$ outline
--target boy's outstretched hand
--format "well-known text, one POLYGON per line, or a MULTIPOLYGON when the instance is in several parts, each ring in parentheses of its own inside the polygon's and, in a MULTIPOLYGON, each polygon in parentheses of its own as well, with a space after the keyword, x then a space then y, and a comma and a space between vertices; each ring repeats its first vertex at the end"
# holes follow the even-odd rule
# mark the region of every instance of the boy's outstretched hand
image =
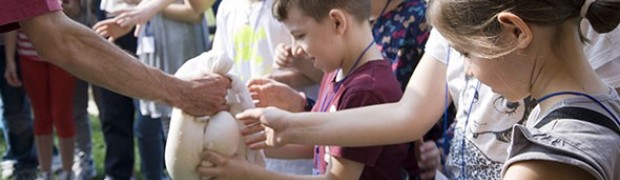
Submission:
POLYGON ((242 134, 246 137, 246 143, 250 149, 256 150, 257 149, 261 149, 269 147, 279 147, 287 144, 288 133, 287 131, 288 123, 285 117, 290 117, 291 113, 273 107, 259 108, 247 110, 244 112, 237 114, 236 118, 248 126, 242 130, 242 134))
POLYGON ((253 79, 249 81, 248 89, 254 102, 256 107, 265 107, 272 106, 280 108, 288 111, 295 112, 299 112, 304 111, 305 101, 305 97, 287 85, 270 79, 260 78, 262 79, 253 79))

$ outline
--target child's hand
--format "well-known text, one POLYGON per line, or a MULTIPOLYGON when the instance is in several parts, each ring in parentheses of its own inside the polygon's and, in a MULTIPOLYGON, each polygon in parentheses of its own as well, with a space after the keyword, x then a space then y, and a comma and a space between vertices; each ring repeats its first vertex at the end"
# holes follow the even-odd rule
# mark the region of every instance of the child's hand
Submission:
POLYGON ((307 54, 299 47, 293 47, 289 44, 281 43, 276 46, 275 53, 275 62, 274 67, 277 69, 284 69, 294 67, 294 62, 298 60, 307 60, 308 58, 307 54))
POLYGON ((292 67, 293 61, 293 56, 291 50, 291 45, 289 44, 281 43, 276 46, 275 53, 275 65, 274 65, 276 69, 282 69, 290 67, 292 67))
POLYGON ((113 12, 111 12, 111 14, 116 16, 112 19, 114 19, 116 23, 118 23, 121 27, 134 26, 140 24, 144 24, 148 21, 155 15, 157 11, 156 10, 154 14, 151 9, 147 8, 142 8, 145 6, 139 6, 135 7, 132 7, 113 12))
POLYGON ((434 141, 426 141, 421 144, 419 148, 418 165, 421 171, 421 176, 420 174, 421 179, 426 179, 430 180, 435 179, 435 176, 436 170, 440 168, 441 164, 441 159, 440 154, 441 154, 436 145, 434 141))
POLYGON ((128 26, 124 27, 119 25, 114 19, 106 19, 95 24, 92 29, 98 34, 106 38, 111 42, 112 42, 130 32, 133 27, 134 26, 128 26))
POLYGON ((14 60, 8 60, 6 64, 5 72, 4 76, 8 84, 14 87, 20 87, 22 84, 18 76, 17 70, 16 69, 16 65, 14 60))
POLYGON ((250 149, 256 150, 268 147, 279 147, 287 144, 287 129, 288 125, 287 120, 291 113, 272 107, 262 108, 251 109, 236 115, 237 119, 242 121, 247 127, 242 130, 242 134, 246 137, 246 143, 250 149))
POLYGON ((251 179, 251 173, 249 172, 253 167, 253 165, 246 161, 242 160, 242 157, 237 156, 235 157, 227 157, 213 151, 205 150, 202 154, 202 160, 209 162, 208 164, 203 162, 197 169, 198 174, 201 176, 201 179, 251 179), (208 166, 210 162, 214 166, 208 166))
POLYGON ((305 97, 287 85, 270 79, 254 79, 249 81, 249 85, 248 86, 251 96, 254 101, 256 107, 265 107, 272 106, 276 107, 292 112, 299 112, 304 111, 305 101, 305 97))

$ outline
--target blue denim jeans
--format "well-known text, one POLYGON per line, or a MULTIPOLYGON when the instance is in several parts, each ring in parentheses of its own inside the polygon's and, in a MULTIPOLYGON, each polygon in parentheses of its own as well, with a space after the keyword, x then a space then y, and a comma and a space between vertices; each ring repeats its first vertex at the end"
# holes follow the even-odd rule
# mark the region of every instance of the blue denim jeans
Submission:
MULTIPOLYGON (((7 150, 2 159, 5 160, 15 160, 14 170, 17 172, 23 170, 28 170, 37 169, 38 163, 36 153, 34 146, 33 121, 32 117, 31 117, 30 104, 22 87, 15 88, 9 85, 4 78, 0 78, 0 93, 4 107, 2 122, 4 126, 4 134, 5 142, 7 142, 7 150)), ((6 64, 4 46, 0 46, 0 74, 4 75, 5 67, 6 64)), ((18 74, 20 73, 19 63, 16 62, 18 74)))
POLYGON ((135 127, 135 135, 137 139, 138 144, 141 163, 141 172, 143 176, 146 180, 161 180, 164 175, 163 171, 164 167, 164 138, 161 118, 152 118, 148 116, 143 116, 141 115, 136 122, 135 127))

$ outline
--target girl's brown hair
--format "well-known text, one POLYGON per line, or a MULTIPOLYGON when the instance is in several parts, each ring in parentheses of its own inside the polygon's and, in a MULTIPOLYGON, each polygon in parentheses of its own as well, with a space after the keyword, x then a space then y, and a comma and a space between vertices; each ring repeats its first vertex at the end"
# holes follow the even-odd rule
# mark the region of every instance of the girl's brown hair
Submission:
MULTIPOLYGON (((526 22, 541 25, 559 25, 569 20, 574 20, 577 28, 581 9, 586 0, 430 0, 428 15, 432 25, 440 31, 444 37, 456 45, 462 47, 471 47, 475 44, 476 52, 470 52, 479 57, 486 58, 496 58, 507 54, 516 49, 516 41, 511 41, 501 38, 502 27, 497 19, 497 15, 502 12, 510 12, 518 16, 526 22)), ((602 33, 610 32, 617 27, 620 22, 620 0, 595 0, 591 5, 585 16, 597 32, 602 33)))

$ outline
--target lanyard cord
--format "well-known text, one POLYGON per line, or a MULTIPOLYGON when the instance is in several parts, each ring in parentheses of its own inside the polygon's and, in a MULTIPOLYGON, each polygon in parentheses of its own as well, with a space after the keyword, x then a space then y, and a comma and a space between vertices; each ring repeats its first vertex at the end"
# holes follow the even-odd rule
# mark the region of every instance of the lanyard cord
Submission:
MULTIPOLYGON (((327 89, 326 91, 323 95, 323 100, 320 107, 320 112, 327 112, 327 111, 329 107, 336 95, 340 87, 344 82, 347 78, 349 74, 351 74, 353 70, 354 70, 368 50, 374 45, 374 41, 371 41, 369 44, 359 56, 345 77, 341 80, 337 82, 336 83, 333 90, 332 95, 327 100, 329 92, 327 89)), ((319 164, 319 154, 320 150, 319 147, 321 146, 315 146, 315 158, 314 156, 315 165, 319 164)), ((317 175, 320 174, 318 169, 313 169, 313 174, 317 175)), ((328 149, 326 145, 325 149, 325 153, 328 154, 328 149)), ((328 161, 328 164, 331 164, 331 157, 328 161)), ((334 79, 337 74, 335 72, 334 79)), ((342 69, 338 69, 339 72, 342 69)))
MULTIPOLYGON (((336 95, 340 87, 344 82, 348 76, 350 74, 351 74, 354 69, 359 63, 363 57, 372 46, 374 44, 375 44, 374 40, 369 43, 369 44, 356 60, 354 64, 351 68, 350 70, 344 78, 340 81, 336 82, 336 84, 334 87, 333 93, 331 97, 330 97, 328 102, 327 99, 328 92, 325 92, 324 95, 323 101, 321 102, 321 106, 320 111, 323 112, 327 112, 329 106, 332 102, 336 95)), ((378 18, 377 19, 383 16, 387 8, 391 2, 393 0, 388 0, 382 10, 378 18)), ((319 146, 315 146, 315 159, 314 157, 315 164, 318 164, 319 160, 317 159, 321 157, 317 157, 319 153, 319 146)), ((375 21, 374 28, 377 24, 377 22, 375 21)), ((318 174, 318 169, 317 172, 313 172, 314 174, 318 174)), ((331 164, 331 159, 330 157, 330 162, 327 164, 331 164)), ((337 74, 337 72, 334 77, 334 79, 337 74)), ((330 152, 326 152, 324 153, 328 153, 330 152)), ((315 171, 314 168, 313 171, 315 171)))
POLYGON ((467 126, 471 116, 473 107, 474 104, 479 97, 479 91, 478 93, 481 84, 478 80, 477 83, 474 94, 471 101, 469 108, 467 112, 468 112, 465 122, 463 132, 461 144, 461 178, 464 179, 466 174, 465 161, 465 144, 466 140, 467 126))
MULTIPOLYGON (((447 136, 448 123, 448 119, 449 99, 448 101, 449 91, 448 81, 446 78, 445 87, 445 97, 444 106, 443 123, 442 127, 443 131, 443 141, 444 141, 442 145, 443 147, 443 152, 448 152, 450 147, 449 148, 449 144, 447 136)), ((449 65, 450 61, 450 58, 451 48, 447 48, 446 65, 446 70, 449 65)), ((447 171, 445 167, 445 164, 446 158, 441 158, 442 162, 441 163, 443 171, 443 172, 447 173, 447 171)), ((447 154, 443 153, 445 154, 443 155, 447 157, 447 154)))
MULTIPOLYGON (((341 86, 357 66, 363 57, 367 52, 374 44, 374 41, 371 41, 366 48, 362 52, 356 60, 351 68, 345 77, 341 80, 335 83, 333 91, 331 96, 327 100, 329 92, 330 91, 326 91, 323 96, 323 100, 321 104, 321 109, 320 107, 321 112, 327 112, 329 106, 332 102, 335 97, 341 86)), ((334 78, 336 77, 338 73, 334 73, 334 78)), ((337 70, 337 71, 341 71, 341 68, 337 70)))
POLYGON ((562 92, 557 92, 549 94, 544 96, 538 100, 538 103, 540 103, 552 97, 562 95, 569 95, 582 96, 587 98, 593 101, 598 105, 604 109, 615 121, 619 126, 620 124, 620 122, 618 118, 600 101, 596 98, 588 94, 583 93, 579 92, 565 91, 560 91, 562 92))

